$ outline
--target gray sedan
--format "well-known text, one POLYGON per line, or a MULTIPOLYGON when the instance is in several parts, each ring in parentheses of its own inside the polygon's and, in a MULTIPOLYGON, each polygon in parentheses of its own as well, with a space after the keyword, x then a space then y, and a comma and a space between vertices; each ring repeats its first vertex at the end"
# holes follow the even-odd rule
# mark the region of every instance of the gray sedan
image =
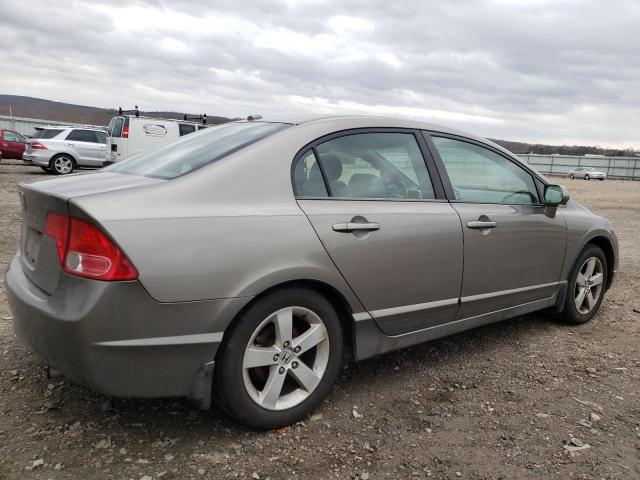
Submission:
POLYGON ((568 172, 567 175, 572 179, 577 178, 586 179, 584 180, 596 179, 601 181, 606 178, 606 173, 602 172, 598 170, 593 167, 576 167, 568 172))
POLYGON ((504 149, 488 141, 439 126, 407 120, 370 117, 332 117, 287 122, 239 121, 210 128, 92 174, 69 176, 19 185, 23 211, 22 244, 5 275, 16 335, 43 360, 77 382, 110 395, 152 397, 187 396, 203 409, 215 402, 236 420, 257 428, 273 428, 296 422, 310 413, 329 392, 341 365, 544 308, 568 323, 587 323, 597 312, 617 269, 618 247, 610 222, 571 200, 563 187, 554 185, 504 149))

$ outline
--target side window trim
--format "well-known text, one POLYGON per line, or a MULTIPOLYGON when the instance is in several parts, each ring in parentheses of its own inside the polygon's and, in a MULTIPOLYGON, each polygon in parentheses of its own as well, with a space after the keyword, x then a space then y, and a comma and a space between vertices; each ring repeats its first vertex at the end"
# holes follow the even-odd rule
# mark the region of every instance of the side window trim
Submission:
POLYGON ((535 206, 539 206, 543 205, 541 200, 543 197, 538 180, 544 184, 539 176, 535 172, 506 155, 502 152, 493 148, 489 145, 484 144, 475 140, 457 135, 432 131, 423 130, 422 134, 429 148, 429 150, 434 160, 444 187, 448 200, 453 203, 468 203, 468 202, 457 200, 452 184, 441 157, 431 137, 440 137, 455 140, 486 149, 500 156, 521 169, 531 176, 538 198, 538 203, 530 205, 535 206))
POLYGON ((295 198, 309 200, 385 201, 392 202, 439 202, 448 201, 436 161, 426 143, 424 133, 417 129, 390 127, 369 127, 342 130, 328 134, 318 138, 302 147, 295 156, 291 165, 291 180, 295 198), (365 134, 368 133, 401 133, 413 135, 418 146, 429 175, 435 197, 434 199, 413 199, 379 198, 333 197, 327 181, 327 177, 320 161, 316 146, 331 140, 351 135, 365 134), (329 196, 325 197, 300 195, 296 192, 295 183, 295 167, 298 161, 312 150, 321 172, 329 196))

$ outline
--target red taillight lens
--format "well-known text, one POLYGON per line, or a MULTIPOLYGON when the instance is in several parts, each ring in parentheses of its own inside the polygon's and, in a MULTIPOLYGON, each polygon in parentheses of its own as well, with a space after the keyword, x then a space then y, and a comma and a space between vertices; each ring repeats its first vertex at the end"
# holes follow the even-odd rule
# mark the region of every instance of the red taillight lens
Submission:
POLYGON ((45 227, 45 234, 53 238, 56 243, 60 263, 62 264, 65 256, 69 233, 69 217, 53 213, 48 213, 46 218, 45 227))
POLYGON ((124 254, 98 227, 86 221, 57 214, 49 213, 46 220, 45 233, 55 239, 58 248, 58 252, 63 271, 70 274, 83 277, 104 280, 135 280, 138 276, 137 270, 124 254))
POLYGON ((31 148, 35 150, 47 150, 48 148, 44 145, 39 142, 35 141, 33 142, 31 142, 31 148))
POLYGON ((123 128, 121 137, 124 138, 128 138, 129 132, 129 126, 127 125, 126 124, 123 128))

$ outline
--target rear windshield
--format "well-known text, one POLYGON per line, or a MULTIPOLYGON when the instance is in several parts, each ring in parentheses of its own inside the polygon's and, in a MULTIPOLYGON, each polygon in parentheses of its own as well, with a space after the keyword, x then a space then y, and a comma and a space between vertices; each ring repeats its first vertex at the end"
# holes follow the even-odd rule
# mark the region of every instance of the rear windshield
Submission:
POLYGON ((109 171, 137 175, 167 179, 172 179, 195 170, 271 135, 290 126, 290 124, 258 122, 234 122, 212 127, 197 133, 191 134, 173 143, 134 156, 104 169, 109 171))
POLYGON ((37 130, 31 138, 38 139, 49 139, 53 138, 59 134, 64 131, 61 129, 40 129, 42 130, 37 130))

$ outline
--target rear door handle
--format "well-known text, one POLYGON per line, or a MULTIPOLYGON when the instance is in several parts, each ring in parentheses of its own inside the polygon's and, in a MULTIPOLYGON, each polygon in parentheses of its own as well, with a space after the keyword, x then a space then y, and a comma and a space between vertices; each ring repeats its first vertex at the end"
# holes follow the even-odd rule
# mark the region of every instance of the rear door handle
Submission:
POLYGON ((470 221, 466 224, 468 228, 473 229, 478 229, 493 228, 497 227, 497 223, 494 221, 483 221, 477 220, 479 221, 470 221))
POLYGON ((375 231, 380 229, 380 225, 376 223, 371 223, 347 222, 345 223, 338 223, 333 225, 332 229, 337 232, 341 232, 348 233, 356 231, 375 231))

